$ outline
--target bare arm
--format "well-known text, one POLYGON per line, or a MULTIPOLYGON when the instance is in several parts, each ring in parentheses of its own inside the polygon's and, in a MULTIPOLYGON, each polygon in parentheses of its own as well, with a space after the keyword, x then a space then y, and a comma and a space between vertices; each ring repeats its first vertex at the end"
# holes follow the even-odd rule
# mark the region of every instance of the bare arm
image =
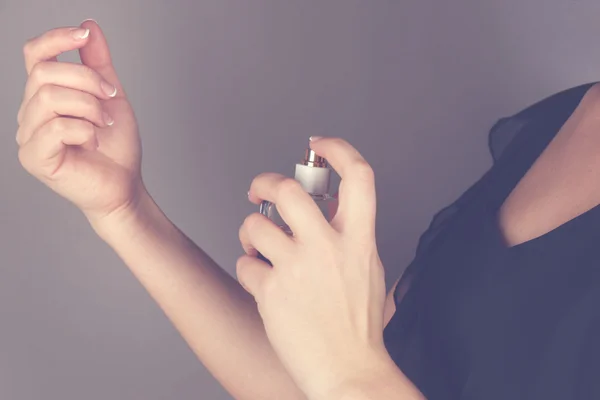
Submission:
POLYGON ((86 21, 81 26, 55 28, 29 40, 24 47, 25 64, 28 78, 18 116, 19 127, 16 137, 19 148, 19 159, 26 170, 61 196, 69 200, 82 210, 100 236, 115 250, 160 306, 207 368, 232 395, 239 399, 301 399, 305 398, 279 362, 268 341, 254 301, 242 287, 196 246, 167 219, 144 189, 141 177, 141 148, 137 122, 123 87, 112 64, 107 42, 99 26, 94 21, 86 21), (69 50, 78 50, 82 64, 57 62, 55 57, 69 50))
MULTIPOLYGON (((200 360, 215 378, 237 399, 280 399, 293 400, 306 398, 287 373, 274 352, 268 340, 254 300, 235 280, 177 228, 161 211, 149 196, 143 196, 136 212, 110 219, 95 227, 98 233, 119 255, 165 313, 200 360)), ((386 326, 395 311, 393 294, 397 281, 388 294, 384 313, 386 326)))
POLYGON ((71 202, 84 212, 99 235, 115 250, 173 323, 198 357, 219 382, 237 399, 278 399, 293 400, 306 398, 283 367, 268 340, 254 301, 244 289, 170 222, 143 188, 141 177, 141 148, 137 122, 123 87, 113 67, 107 42, 100 28, 95 22, 87 21, 80 26, 56 28, 30 40, 23 46, 28 80, 17 118, 19 123, 16 139, 19 146, 19 160, 26 170, 58 194, 71 202), (57 62, 56 56, 71 50, 79 51, 82 64, 57 62))
MULTIPOLYGON (((188 238, 165 216, 148 195, 141 200, 136 212, 106 220, 95 228, 100 236, 114 249, 161 308, 200 360, 215 378, 237 399, 280 399, 293 400, 306 398, 287 373, 274 352, 268 340, 254 300, 234 279, 188 238)), ((393 294, 397 281, 388 294, 385 310, 385 324, 389 322, 395 310, 393 294)))
POLYGON ((280 399, 293 400, 306 398, 284 369, 268 341, 254 300, 234 279, 171 223, 147 194, 141 200, 134 213, 110 217, 94 228, 125 262, 172 322, 197 356, 216 379, 237 399, 280 399))

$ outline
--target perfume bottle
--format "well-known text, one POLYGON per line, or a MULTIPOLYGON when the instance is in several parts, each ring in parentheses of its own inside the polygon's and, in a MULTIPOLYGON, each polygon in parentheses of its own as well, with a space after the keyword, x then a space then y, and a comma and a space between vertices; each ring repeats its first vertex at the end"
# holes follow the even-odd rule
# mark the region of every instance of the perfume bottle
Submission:
MULTIPOLYGON (((303 160, 295 166, 295 174, 294 178, 299 182, 302 187, 312 198, 318 206, 325 218, 329 221, 333 218, 336 210, 337 199, 329 195, 329 191, 331 171, 325 159, 317 155, 313 150, 309 148, 305 150, 305 155, 303 160)), ((289 235, 293 237, 293 233, 278 212, 275 204, 268 201, 263 201, 260 205, 259 212, 267 217, 289 235)), ((258 258, 266 262, 272 266, 271 262, 258 252, 258 258)))

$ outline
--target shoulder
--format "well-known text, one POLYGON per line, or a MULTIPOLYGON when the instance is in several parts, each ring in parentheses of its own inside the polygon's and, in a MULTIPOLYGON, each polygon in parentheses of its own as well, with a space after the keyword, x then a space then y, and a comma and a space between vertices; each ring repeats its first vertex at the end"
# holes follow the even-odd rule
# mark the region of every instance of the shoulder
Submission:
POLYGON ((530 123, 544 121, 566 121, 582 101, 592 104, 596 107, 600 107, 600 84, 597 82, 592 82, 565 89, 541 99, 510 116, 501 118, 491 127, 488 137, 488 141, 489 149, 494 161, 498 160, 513 141, 530 123))
POLYGON ((600 86, 598 82, 592 82, 565 89, 548 96, 526 107, 514 115, 515 118, 531 118, 540 117, 546 115, 548 111, 555 111, 560 113, 571 107, 576 107, 581 100, 586 96, 591 96, 598 97, 600 90, 600 86))

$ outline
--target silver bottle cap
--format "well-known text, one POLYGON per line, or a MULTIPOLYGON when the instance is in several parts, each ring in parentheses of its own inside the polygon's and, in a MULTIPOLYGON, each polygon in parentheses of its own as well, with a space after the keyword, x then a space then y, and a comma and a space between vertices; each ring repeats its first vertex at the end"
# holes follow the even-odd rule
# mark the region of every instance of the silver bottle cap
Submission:
POLYGON ((304 158, 301 163, 301 164, 312 167, 325 168, 327 167, 327 163, 326 159, 317 155, 312 149, 308 148, 307 148, 305 152, 305 154, 304 158))

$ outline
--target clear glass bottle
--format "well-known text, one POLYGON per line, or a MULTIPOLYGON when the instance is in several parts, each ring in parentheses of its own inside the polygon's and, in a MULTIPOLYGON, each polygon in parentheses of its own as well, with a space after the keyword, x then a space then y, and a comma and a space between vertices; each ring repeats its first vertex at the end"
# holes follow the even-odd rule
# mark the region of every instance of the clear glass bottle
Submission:
MULTIPOLYGON (((312 198, 318 206, 328 222, 334 217, 337 207, 337 200, 329 194, 331 170, 328 166, 327 162, 324 158, 319 156, 311 149, 306 149, 304 158, 301 163, 296 164, 294 178, 300 183, 303 188, 312 198)), ((270 219, 289 235, 293 235, 293 233, 278 212, 275 204, 267 201, 263 201, 260 206, 259 212, 270 219)), ((257 258, 261 259, 271 265, 270 261, 259 253, 257 258)))

